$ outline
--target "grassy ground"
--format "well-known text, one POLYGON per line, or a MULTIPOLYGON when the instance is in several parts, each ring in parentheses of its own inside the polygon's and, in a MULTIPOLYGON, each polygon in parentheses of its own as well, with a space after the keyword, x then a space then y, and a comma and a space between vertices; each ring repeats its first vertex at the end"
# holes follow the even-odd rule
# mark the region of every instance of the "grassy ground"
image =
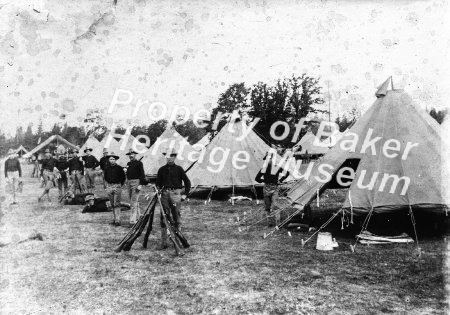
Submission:
MULTIPOLYGON (((355 254, 350 251, 347 244, 353 242, 351 238, 339 237, 340 247, 332 252, 321 252, 314 249, 315 239, 302 248, 300 240, 308 237, 308 233, 293 233, 291 238, 284 230, 267 239, 262 238, 263 233, 270 231, 261 224, 242 234, 232 223, 234 216, 262 207, 249 203, 232 206, 225 201, 215 201, 205 206, 202 200, 191 200, 184 205, 182 216, 184 233, 192 245, 184 257, 175 257, 173 248, 163 251, 156 251, 159 240, 159 224, 155 224, 147 250, 142 248, 142 238, 138 239, 129 253, 114 253, 113 248, 128 231, 127 227, 114 227, 108 224, 113 216, 109 213, 80 214, 80 206, 61 206, 54 201, 37 204, 37 198, 41 190, 36 179, 26 179, 25 192, 19 196, 19 206, 2 206, 0 216, 0 242, 18 241, 37 231, 44 235, 44 241, 37 240, 0 247, 0 314, 23 314, 76 313, 85 314, 136 313, 169 314, 433 314, 445 314, 444 258, 446 242, 442 239, 426 239, 421 242, 423 253, 419 258, 413 245, 369 246, 358 245, 355 254)), ((57 192, 53 190, 52 195, 55 201, 57 192)), ((124 220, 130 215, 125 211, 124 220)))

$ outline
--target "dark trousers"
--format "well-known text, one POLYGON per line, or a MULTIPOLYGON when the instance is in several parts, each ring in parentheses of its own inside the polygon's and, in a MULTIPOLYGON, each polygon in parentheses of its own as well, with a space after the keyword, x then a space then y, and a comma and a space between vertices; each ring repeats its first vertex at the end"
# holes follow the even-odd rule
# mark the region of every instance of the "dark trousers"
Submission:
MULTIPOLYGON (((161 203, 165 210, 166 215, 170 216, 175 227, 178 228, 181 226, 180 216, 181 202, 181 189, 176 189, 174 190, 163 190, 161 197, 161 203)), ((161 218, 161 227, 164 228, 166 227, 163 217, 161 212, 160 220, 161 218)))

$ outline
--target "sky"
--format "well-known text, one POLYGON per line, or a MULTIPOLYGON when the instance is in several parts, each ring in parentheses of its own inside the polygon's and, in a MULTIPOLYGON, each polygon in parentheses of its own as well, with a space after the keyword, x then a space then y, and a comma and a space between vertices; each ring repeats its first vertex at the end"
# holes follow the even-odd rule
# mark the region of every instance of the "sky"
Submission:
POLYGON ((116 121, 128 124, 150 124, 144 106, 136 118, 130 117, 137 99, 162 102, 170 109, 175 105, 186 105, 193 111, 214 106, 220 94, 232 83, 244 82, 249 86, 260 81, 271 83, 285 76, 307 74, 320 78, 325 98, 329 90, 333 119, 354 107, 363 112, 375 101, 375 88, 392 75, 395 88, 403 88, 425 109, 448 107, 449 91, 448 49, 450 44, 449 5, 446 1, 276 1, 269 0, 257 1, 169 1, 119 0, 115 7, 112 1, 97 0, 63 1, 20 1, 0 0, 0 119, 2 132, 13 134, 17 126, 32 124, 34 129, 41 118, 46 129, 56 123, 80 124, 90 109, 107 110, 116 89, 131 90, 134 96, 131 106, 125 106, 104 115, 108 122, 116 121))

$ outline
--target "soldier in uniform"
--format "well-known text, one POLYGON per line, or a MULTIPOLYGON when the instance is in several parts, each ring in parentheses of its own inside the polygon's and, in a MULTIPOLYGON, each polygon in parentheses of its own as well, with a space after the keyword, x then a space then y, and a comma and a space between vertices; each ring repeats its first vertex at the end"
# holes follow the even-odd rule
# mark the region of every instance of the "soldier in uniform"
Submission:
POLYGON ((266 215, 269 227, 280 224, 280 213, 275 211, 275 206, 278 200, 279 195, 278 190, 278 185, 286 179, 290 174, 281 167, 277 170, 272 170, 273 164, 273 154, 269 152, 264 158, 265 161, 267 159, 265 170, 264 167, 260 170, 256 176, 255 180, 259 183, 264 183, 264 187, 263 191, 266 215), (283 175, 281 179, 279 179, 279 175, 283 175), (275 219, 275 223, 273 222, 273 218, 275 219), (283 174, 284 170, 286 174, 283 174))
POLYGON ((70 152, 68 164, 69 166, 69 173, 71 182, 71 186, 74 192, 75 192, 77 188, 82 193, 86 191, 85 186, 83 182, 84 177, 83 174, 84 170, 83 168, 83 164, 78 156, 78 150, 72 149, 70 152))
POLYGON ((106 190, 110 201, 110 205, 112 208, 114 216, 113 225, 118 226, 120 225, 120 220, 121 210, 120 206, 122 185, 124 185, 126 177, 125 173, 122 167, 117 164, 116 162, 119 157, 113 153, 115 152, 110 152, 107 156, 109 160, 109 165, 105 169, 104 175, 107 187, 106 190))
POLYGON ((127 178, 127 187, 131 205, 130 224, 134 224, 138 219, 141 215, 139 207, 139 197, 142 186, 146 184, 145 178, 145 174, 142 162, 136 159, 136 152, 130 149, 129 153, 125 154, 129 156, 130 160, 127 164, 127 168, 126 172, 127 178))
POLYGON ((103 151, 103 156, 101 157, 99 162, 100 168, 102 171, 102 175, 103 185, 106 190, 106 183, 104 177, 104 171, 109 162, 107 155, 107 148, 104 148, 103 151))
POLYGON ((56 161, 56 168, 58 169, 59 173, 57 177, 59 196, 60 199, 63 195, 65 195, 68 188, 68 177, 67 173, 69 166, 68 161, 65 155, 65 151, 58 152, 59 155, 57 160, 56 161))
MULTIPOLYGON (((185 200, 191 188, 191 183, 185 172, 181 166, 175 164, 175 160, 177 155, 176 151, 172 149, 164 153, 167 159, 167 164, 163 166, 159 169, 157 174, 156 185, 161 192, 161 202, 166 214, 169 214, 176 229, 180 229, 181 223, 180 215, 181 209, 181 201, 185 200), (184 184, 184 195, 182 192, 183 182, 184 184)), ((167 248, 167 232, 165 223, 161 213, 161 249, 167 248)))
POLYGON ((50 189, 52 188, 54 184, 55 174, 54 172, 57 164, 55 159, 53 158, 51 153, 49 149, 45 149, 45 157, 42 161, 41 176, 44 180, 44 190, 42 194, 38 199, 39 203, 46 194, 48 198, 48 201, 51 201, 49 194, 50 189))
POLYGON ((9 149, 8 153, 8 157, 5 161, 4 168, 5 179, 8 181, 11 188, 11 191, 13 195, 13 200, 12 204, 16 204, 15 196, 16 190, 16 182, 20 184, 22 180, 22 172, 20 163, 13 149, 9 149))
POLYGON ((91 148, 86 148, 83 152, 87 154, 81 158, 84 160, 85 174, 85 176, 87 188, 87 192, 89 193, 93 193, 95 189, 95 168, 99 165, 99 161, 92 154, 93 149, 91 148))

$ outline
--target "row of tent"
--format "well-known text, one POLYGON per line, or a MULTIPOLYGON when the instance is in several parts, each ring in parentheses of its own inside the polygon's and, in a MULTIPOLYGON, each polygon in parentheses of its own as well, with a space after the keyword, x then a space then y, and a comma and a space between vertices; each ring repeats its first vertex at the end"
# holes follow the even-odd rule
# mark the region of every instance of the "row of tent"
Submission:
MULTIPOLYGON (((447 207, 449 199, 448 185, 448 168, 444 167, 441 127, 426 111, 415 105, 410 96, 402 90, 387 89, 392 82, 388 79, 376 93, 376 101, 359 120, 344 133, 335 135, 338 139, 336 146, 314 146, 315 135, 309 131, 294 148, 299 148, 299 154, 323 155, 319 162, 314 164, 310 177, 306 180, 296 180, 288 192, 287 199, 298 208, 302 208, 327 189, 336 184, 335 176, 343 166, 354 168, 355 178, 348 188, 344 208, 364 212, 369 209, 378 212, 409 208, 432 209, 439 211, 447 207), (403 161, 401 153, 394 157, 388 157, 382 153, 383 143, 390 139, 398 139, 403 149, 407 142, 417 143, 418 147, 410 151, 407 159, 403 161), (411 180, 406 194, 401 193, 401 183, 394 191, 380 190, 381 178, 384 173, 401 177, 406 176, 411 180), (373 138, 378 137, 383 139, 374 144, 377 154, 372 154, 371 150, 361 150, 365 138, 370 130, 373 138), (373 174, 381 174, 375 180, 373 189, 360 188, 357 180, 362 174, 366 174, 365 185, 373 174), (325 183, 319 180, 323 163, 331 166, 333 179, 325 183), (358 140, 355 150, 343 150, 340 144, 357 134, 358 140)), ((185 169, 194 187, 244 187, 253 188, 259 185, 254 178, 263 165, 263 159, 270 148, 252 129, 242 140, 244 122, 228 122, 208 144, 208 138, 201 139, 200 144, 191 145, 172 128, 167 129, 147 151, 136 158, 142 160, 146 173, 150 176, 155 176, 158 168, 165 164, 164 152, 169 143, 175 144, 174 148, 179 151, 177 163, 185 169), (232 158, 247 151, 245 167, 232 158), (194 156, 199 159, 196 163, 192 160, 194 156)), ((125 155, 132 146, 134 138, 130 135, 127 142, 112 140, 108 150, 120 155, 119 164, 124 165, 128 160, 125 155)), ((95 156, 100 157, 108 137, 99 142, 91 136, 81 148, 91 147, 95 156)), ((288 169, 295 172, 295 162, 288 169)), ((323 142, 328 140, 318 139, 323 142)))

